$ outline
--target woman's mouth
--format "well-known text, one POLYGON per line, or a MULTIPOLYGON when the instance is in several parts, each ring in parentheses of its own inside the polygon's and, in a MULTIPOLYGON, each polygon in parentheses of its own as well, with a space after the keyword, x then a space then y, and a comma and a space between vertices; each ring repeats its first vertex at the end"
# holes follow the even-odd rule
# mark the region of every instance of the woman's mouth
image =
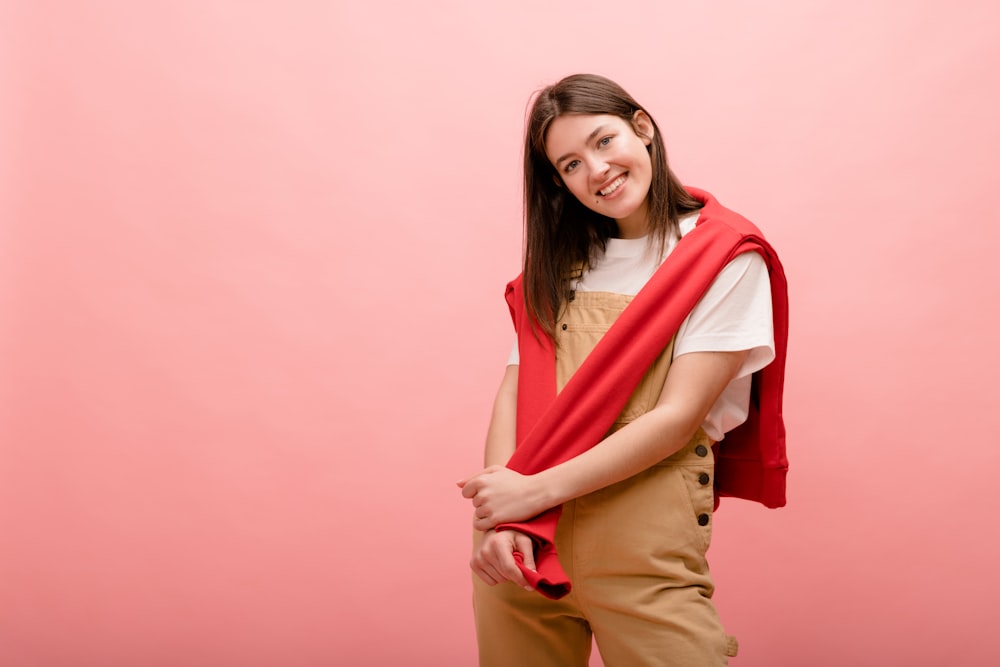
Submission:
POLYGON ((610 196, 614 193, 624 184, 627 179, 627 173, 625 172, 599 191, 599 194, 604 197, 610 196))

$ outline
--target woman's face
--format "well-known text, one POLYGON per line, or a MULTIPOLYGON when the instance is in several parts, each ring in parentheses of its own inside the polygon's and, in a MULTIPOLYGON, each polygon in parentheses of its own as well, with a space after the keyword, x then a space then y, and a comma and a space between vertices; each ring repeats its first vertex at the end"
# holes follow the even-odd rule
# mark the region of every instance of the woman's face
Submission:
POLYGON ((649 117, 643 112, 638 111, 632 124, 617 116, 570 114, 557 117, 549 127, 546 137, 546 154, 566 188, 587 208, 616 220, 619 226, 619 235, 624 238, 635 238, 646 234, 647 197, 652 177, 651 159, 647 148, 651 142, 654 131, 649 117))

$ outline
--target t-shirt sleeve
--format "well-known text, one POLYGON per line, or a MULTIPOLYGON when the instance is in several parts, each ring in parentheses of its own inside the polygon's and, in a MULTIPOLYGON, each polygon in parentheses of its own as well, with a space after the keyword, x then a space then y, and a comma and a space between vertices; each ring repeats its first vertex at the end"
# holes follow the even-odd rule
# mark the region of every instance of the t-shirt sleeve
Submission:
POLYGON ((515 338, 512 348, 507 361, 507 365, 519 365, 519 348, 517 339, 515 338))
POLYGON ((735 378, 746 377, 769 364, 775 357, 770 282, 766 264, 758 252, 747 252, 739 255, 727 264, 679 328, 675 339, 674 356, 701 351, 731 351, 750 350, 735 378))
POLYGON ((751 375, 774 360, 773 320, 769 276, 764 259, 756 251, 740 254, 726 265, 678 330, 675 341, 674 357, 697 351, 732 351, 749 350, 748 355, 732 380, 709 411, 703 424, 704 431, 715 441, 721 440, 726 433, 745 421, 747 417, 751 390, 751 375))

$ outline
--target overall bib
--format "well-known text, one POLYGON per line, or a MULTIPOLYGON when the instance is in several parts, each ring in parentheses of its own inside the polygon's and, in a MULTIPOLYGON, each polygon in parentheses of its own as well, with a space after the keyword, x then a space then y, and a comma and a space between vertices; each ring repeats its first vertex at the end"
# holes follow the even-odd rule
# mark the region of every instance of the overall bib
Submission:
MULTIPOLYGON (((481 667, 587 667, 593 634, 606 667, 707 667, 727 664, 727 656, 736 655, 736 641, 726 635, 711 599, 714 588, 705 556, 711 537, 714 462, 710 439, 700 428, 691 441, 676 453, 635 476, 565 503, 556 534, 561 563, 575 586, 567 596, 556 601, 508 582, 491 587, 473 575, 475 616, 481 667)), ((560 391, 633 297, 603 292, 577 292, 556 324, 556 385, 560 391)), ((656 405, 672 359, 672 341, 649 369, 610 431, 618 430, 656 405)))

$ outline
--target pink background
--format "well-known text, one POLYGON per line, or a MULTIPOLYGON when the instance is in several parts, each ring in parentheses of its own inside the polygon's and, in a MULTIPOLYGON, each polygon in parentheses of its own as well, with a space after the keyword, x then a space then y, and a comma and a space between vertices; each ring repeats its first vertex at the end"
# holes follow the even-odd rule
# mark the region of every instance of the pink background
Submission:
POLYGON ((0 21, 0 665, 157 666, 468 665, 474 662, 468 559, 469 509, 452 482, 478 468, 488 411, 512 339, 501 289, 518 270, 520 247, 520 144, 524 109, 531 91, 570 72, 594 71, 617 79, 656 114, 678 173, 760 224, 781 252, 791 281, 792 331, 786 399, 790 454, 789 507, 779 511, 727 500, 719 513, 711 556, 722 617, 743 646, 737 665, 980 665, 996 660, 998 439, 990 426, 998 405, 999 208, 995 193, 1000 149, 1000 13, 995 2, 506 2, 3 2, 0 21))

